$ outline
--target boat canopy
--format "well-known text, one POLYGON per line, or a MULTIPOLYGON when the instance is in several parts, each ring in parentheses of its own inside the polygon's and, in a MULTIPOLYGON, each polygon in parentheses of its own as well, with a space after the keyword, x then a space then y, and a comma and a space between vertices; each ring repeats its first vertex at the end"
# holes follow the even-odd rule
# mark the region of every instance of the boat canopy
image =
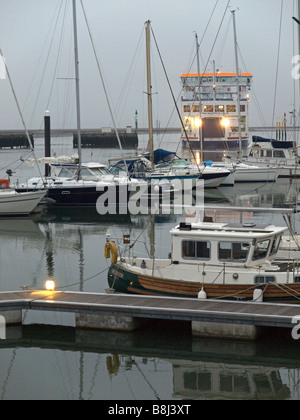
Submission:
MULTIPOLYGON (((154 164, 156 165, 162 163, 166 163, 171 161, 175 158, 179 158, 178 157, 175 152, 168 151, 163 149, 158 149, 154 151, 154 164)), ((150 153, 148 153, 143 156, 149 160, 150 160, 150 153)))
POLYGON ((253 136, 252 139, 253 139, 253 143, 271 143, 273 148, 276 149, 287 149, 295 147, 293 141, 288 141, 271 139, 258 136, 253 136))
MULTIPOLYGON (((150 157, 150 153, 147 153, 135 159, 120 160, 115 164, 111 166, 112 171, 114 168, 125 171, 125 161, 127 166, 129 174, 142 173, 146 170, 151 170, 150 157)), ((154 164, 156 165, 170 162, 175 159, 180 159, 175 152, 168 151, 163 149, 158 149, 154 151, 154 164)))

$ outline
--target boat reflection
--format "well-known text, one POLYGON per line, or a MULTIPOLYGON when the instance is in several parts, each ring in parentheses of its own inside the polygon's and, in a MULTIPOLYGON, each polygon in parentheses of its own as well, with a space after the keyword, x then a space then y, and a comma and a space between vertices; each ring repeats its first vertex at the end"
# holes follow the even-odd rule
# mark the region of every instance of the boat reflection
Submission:
MULTIPOLYGON (((76 386, 83 400, 87 397, 87 389, 90 399, 99 398, 96 387, 108 382, 116 394, 111 396, 112 399, 162 399, 167 395, 169 399, 202 400, 228 399, 233 400, 279 400, 298 399, 297 382, 300 376, 300 366, 298 346, 287 337, 278 339, 278 333, 274 336, 256 343, 250 342, 220 341, 190 337, 184 323, 159 323, 155 322, 144 329, 131 333, 120 333, 42 325, 28 325, 21 327, 8 328, 7 340, 0 341, 0 349, 14 349, 13 360, 9 371, 13 371, 13 364, 21 350, 28 347, 42 349, 45 357, 57 349, 54 357, 61 368, 67 356, 70 352, 78 357, 68 359, 66 377, 59 378, 63 383, 70 380, 69 387, 76 393, 76 386), (269 344, 275 340, 276 344, 270 352, 269 344), (126 378, 127 388, 120 390, 124 385, 124 374, 126 378), (91 371, 93 377, 94 391, 90 379, 91 371)), ((38 377, 31 382, 32 392, 38 391, 33 388, 41 385, 38 377)), ((30 366, 23 365, 22 373, 30 378, 30 366)), ((8 374, 0 386, 9 388, 10 379, 8 374)), ((58 378, 52 378, 52 372, 49 372, 50 379, 56 382, 58 378)), ((59 375, 64 375, 62 367, 59 375)))

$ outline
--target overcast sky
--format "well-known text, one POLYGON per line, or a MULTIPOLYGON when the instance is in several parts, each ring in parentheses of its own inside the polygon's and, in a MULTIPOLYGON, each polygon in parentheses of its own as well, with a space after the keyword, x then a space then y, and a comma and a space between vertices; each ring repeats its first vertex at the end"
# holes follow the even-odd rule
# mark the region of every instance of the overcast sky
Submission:
MULTIPOLYGON (((121 127, 134 124, 135 111, 138 110, 139 126, 147 126, 145 51, 144 22, 150 20, 175 97, 180 97, 180 75, 189 71, 196 72, 195 51, 195 31, 201 41, 201 70, 212 70, 212 60, 216 61, 216 67, 225 72, 235 72, 232 18, 231 10, 236 10, 237 33, 240 52, 239 65, 242 71, 251 72, 254 76, 250 123, 254 125, 271 124, 274 104, 276 97, 275 119, 294 109, 294 83, 291 73, 293 67, 292 58, 298 51, 293 49, 293 36, 298 39, 297 25, 292 19, 296 6, 294 0, 230 0, 230 7, 226 11, 227 0, 83 0, 90 29, 94 40, 117 125, 121 127), (277 91, 275 87, 279 39, 280 48, 277 91), (281 7, 283 3, 281 34, 280 38, 281 7)), ((0 43, 28 129, 42 127, 44 111, 49 108, 52 118, 52 127, 75 127, 73 42, 72 23, 72 0, 0 0, 0 43)), ((77 0, 81 93, 82 127, 95 128, 112 125, 111 119, 82 11, 80 0, 77 0)), ((174 104, 158 56, 155 45, 152 40, 152 71, 154 124, 177 126, 181 125, 174 111, 174 104)), ((21 128, 20 120, 7 79, 0 81, 0 129, 21 128)), ((297 81, 296 99, 298 108, 299 89, 297 81)))

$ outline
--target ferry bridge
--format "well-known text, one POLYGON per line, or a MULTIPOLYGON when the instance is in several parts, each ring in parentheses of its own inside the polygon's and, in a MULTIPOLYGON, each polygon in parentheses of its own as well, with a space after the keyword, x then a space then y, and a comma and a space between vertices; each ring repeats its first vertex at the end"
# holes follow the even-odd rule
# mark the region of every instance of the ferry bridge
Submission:
POLYGON ((6 325, 15 324, 22 324, 22 310, 65 312, 71 312, 75 314, 76 322, 76 327, 81 328, 109 330, 130 331, 140 328, 152 319, 186 321, 191 322, 192 334, 196 336, 212 336, 252 340, 256 339, 259 333, 259 327, 271 327, 297 329, 297 323, 300 318, 300 305, 290 304, 272 304, 268 303, 208 300, 166 297, 128 295, 126 294, 76 292, 64 291, 22 290, 23 291, 0 292, 0 314, 5 320, 6 325))

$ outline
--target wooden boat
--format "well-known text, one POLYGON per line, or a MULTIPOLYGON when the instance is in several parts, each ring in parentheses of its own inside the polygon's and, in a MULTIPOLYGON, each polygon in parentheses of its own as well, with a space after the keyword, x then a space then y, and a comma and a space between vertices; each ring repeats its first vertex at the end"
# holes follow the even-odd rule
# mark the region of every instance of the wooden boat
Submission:
MULTIPOLYGON (((300 269, 295 260, 286 260, 281 257, 280 250, 281 241, 286 228, 272 225, 257 225, 250 223, 242 225, 226 223, 201 223, 192 224, 182 223, 170 231, 172 242, 172 253, 169 259, 140 258, 119 256, 117 245, 109 239, 106 244, 104 256, 109 257, 112 253, 112 262, 108 274, 109 287, 117 292, 153 295, 164 295, 195 298, 239 300, 252 300, 270 302, 300 303, 300 269)), ((299 252, 293 255, 299 256, 299 252)))

